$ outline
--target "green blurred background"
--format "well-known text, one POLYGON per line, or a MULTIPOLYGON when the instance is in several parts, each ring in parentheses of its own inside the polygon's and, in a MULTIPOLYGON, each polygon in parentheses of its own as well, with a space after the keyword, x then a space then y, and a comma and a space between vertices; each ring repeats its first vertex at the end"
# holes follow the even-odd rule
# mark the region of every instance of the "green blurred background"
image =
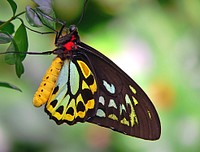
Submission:
MULTIPOLYGON (((46 70, 55 56, 29 56, 24 60, 25 72, 19 80, 15 74, 14 67, 5 64, 3 56, 0 56, 0 81, 12 83, 22 89, 23 93, 13 90, 0 87, 0 152, 58 152, 75 151, 88 152, 92 151, 99 152, 163 152, 200 152, 200 146, 200 80, 200 0, 104 0, 89 0, 84 18, 78 26, 82 41, 98 50, 110 58, 135 80, 145 91, 152 100, 158 111, 160 117, 162 128, 161 138, 157 141, 147 141, 131 137, 87 123, 79 124, 73 126, 63 125, 58 126, 44 113, 43 108, 35 108, 32 104, 32 98, 46 70)), ((57 17, 66 21, 68 25, 77 23, 82 11, 83 0, 54 0, 54 6, 57 17)), ((54 35, 41 35, 28 31, 29 39, 29 51, 46 51, 54 49, 54 35)), ((11 10, 8 4, 5 0, 0 0, 0 20, 7 20, 12 14, 11 10)), ((32 1, 22 0, 16 0, 18 7, 18 13, 24 10, 26 5, 33 5, 32 1)), ((2 52, 6 50, 7 45, 0 45, 0 51, 2 52)), ((49 29, 41 28, 42 32, 49 29)), ((21 22, 15 21, 15 25, 21 22)))

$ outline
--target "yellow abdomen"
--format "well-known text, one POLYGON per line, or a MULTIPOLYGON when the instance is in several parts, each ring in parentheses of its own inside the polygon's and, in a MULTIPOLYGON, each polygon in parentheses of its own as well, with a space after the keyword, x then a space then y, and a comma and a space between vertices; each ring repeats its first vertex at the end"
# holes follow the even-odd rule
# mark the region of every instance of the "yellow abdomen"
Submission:
POLYGON ((33 101, 33 105, 37 107, 39 107, 47 102, 51 93, 52 93, 53 88, 54 88, 56 83, 61 69, 63 65, 63 61, 58 57, 56 57, 53 61, 51 65, 44 76, 40 85, 34 96, 33 101))

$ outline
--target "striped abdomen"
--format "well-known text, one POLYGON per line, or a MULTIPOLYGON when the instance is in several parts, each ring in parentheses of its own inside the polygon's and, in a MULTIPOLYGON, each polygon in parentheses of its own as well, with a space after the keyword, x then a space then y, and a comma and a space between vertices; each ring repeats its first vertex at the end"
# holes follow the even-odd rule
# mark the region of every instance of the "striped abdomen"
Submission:
POLYGON ((53 61, 51 65, 44 76, 40 85, 34 96, 33 101, 33 105, 37 107, 38 107, 44 104, 48 101, 49 97, 52 92, 53 88, 54 88, 56 83, 61 69, 63 65, 63 61, 58 57, 56 57, 53 61))

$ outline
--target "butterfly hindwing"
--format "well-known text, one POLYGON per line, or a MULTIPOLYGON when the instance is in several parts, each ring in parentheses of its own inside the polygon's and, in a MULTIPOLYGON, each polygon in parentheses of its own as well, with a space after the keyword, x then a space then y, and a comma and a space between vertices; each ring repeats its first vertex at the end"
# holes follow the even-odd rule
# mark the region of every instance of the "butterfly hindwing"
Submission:
POLYGON ((150 100, 141 88, 125 73, 115 64, 109 59, 99 52, 83 43, 81 43, 80 46, 81 51, 85 52, 91 63, 94 68, 94 73, 96 77, 98 89, 98 96, 95 100, 98 104, 97 110, 95 116, 86 121, 97 124, 101 126, 107 127, 122 133, 138 137, 145 139, 158 139, 160 135, 160 122, 156 111, 153 105, 150 100))
POLYGON ((71 59, 65 59, 56 84, 52 91, 52 92, 46 105, 45 111, 49 114, 50 118, 54 119, 58 125, 65 122, 71 125, 76 123, 77 122, 83 122, 87 119, 95 114, 95 102, 94 97, 97 90, 97 88, 96 81, 92 72, 89 67, 85 62, 87 62, 82 59, 77 59, 79 58, 75 57, 71 59))

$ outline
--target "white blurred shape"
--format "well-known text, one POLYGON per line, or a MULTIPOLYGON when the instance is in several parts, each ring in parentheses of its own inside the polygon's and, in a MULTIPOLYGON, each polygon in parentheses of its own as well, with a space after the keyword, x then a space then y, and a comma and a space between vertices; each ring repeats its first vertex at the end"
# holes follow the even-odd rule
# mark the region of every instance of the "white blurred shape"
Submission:
POLYGON ((198 143, 195 142, 199 142, 200 130, 199 132, 200 124, 199 125, 198 120, 195 120, 195 119, 191 117, 192 118, 187 118, 183 119, 178 123, 178 127, 177 132, 178 130, 178 136, 181 144, 185 146, 192 146, 198 143))
POLYGON ((122 54, 118 54, 118 55, 114 60, 115 63, 126 72, 129 76, 133 76, 138 74, 141 75, 149 72, 153 65, 153 59, 150 48, 149 47, 144 41, 131 37, 127 37, 123 43, 122 41, 122 48, 119 48, 121 53, 122 54))

